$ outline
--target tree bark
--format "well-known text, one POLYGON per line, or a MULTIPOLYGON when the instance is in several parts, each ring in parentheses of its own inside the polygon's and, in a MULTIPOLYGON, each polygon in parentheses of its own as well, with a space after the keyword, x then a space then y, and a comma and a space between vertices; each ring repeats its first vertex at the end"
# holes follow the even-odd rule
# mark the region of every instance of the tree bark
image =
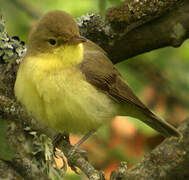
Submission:
POLYGON ((133 168, 128 171, 125 175, 123 179, 126 180, 174 180, 184 180, 189 179, 189 147, 188 149, 189 141, 189 119, 187 119, 183 121, 183 122, 179 127, 179 131, 183 134, 183 138, 179 140, 179 139, 173 137, 165 139, 165 140, 150 153, 145 156, 144 159, 133 168))
MULTIPOLYGON (((147 1, 151 6, 152 13, 149 8, 148 14, 145 14, 144 17, 141 15, 137 22, 137 17, 129 16, 128 21, 125 15, 123 9, 127 9, 129 1, 125 1, 122 6, 118 9, 113 8, 107 15, 107 20, 105 24, 98 16, 93 16, 93 15, 81 18, 82 22, 79 23, 81 34, 95 42, 108 52, 108 56, 109 56, 113 63, 117 63, 140 54, 156 49, 168 46, 179 47, 189 36, 189 13, 189 2, 186 0, 181 1, 163 1, 166 3, 162 7, 160 2, 158 8, 155 2, 153 5, 153 1, 147 1), (116 26, 121 27, 121 32, 113 28, 116 20, 116 26), (170 7, 166 6, 170 3, 170 7), (154 12, 154 8, 158 10, 154 12), (113 14, 114 10, 116 15, 113 14), (124 17, 126 19, 124 22, 124 17), (117 18, 120 17, 120 20, 117 18)), ((140 15, 145 10, 146 6, 142 4, 138 7, 137 11, 140 15)), ((141 1, 135 1, 140 3, 141 1)))

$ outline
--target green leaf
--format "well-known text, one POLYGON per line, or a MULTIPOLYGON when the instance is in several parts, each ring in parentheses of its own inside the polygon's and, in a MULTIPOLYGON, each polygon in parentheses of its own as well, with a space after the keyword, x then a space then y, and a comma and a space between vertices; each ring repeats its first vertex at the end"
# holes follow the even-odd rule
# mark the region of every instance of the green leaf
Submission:
POLYGON ((8 125, 7 121, 3 120, 0 116, 0 159, 8 161, 11 161, 12 160, 14 156, 14 152, 13 149, 8 142, 6 133, 8 125))

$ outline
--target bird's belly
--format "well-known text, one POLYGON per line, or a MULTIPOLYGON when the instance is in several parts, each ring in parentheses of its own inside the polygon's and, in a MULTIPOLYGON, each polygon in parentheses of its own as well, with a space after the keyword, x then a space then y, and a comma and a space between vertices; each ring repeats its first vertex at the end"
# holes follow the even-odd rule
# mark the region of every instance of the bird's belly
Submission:
POLYGON ((41 78, 40 84, 36 84, 37 93, 41 100, 40 107, 37 105, 32 105, 43 110, 44 115, 38 117, 37 112, 39 110, 32 109, 34 115, 38 119, 39 117, 41 121, 58 131, 64 132, 81 133, 85 133, 91 130, 96 130, 100 126, 105 123, 111 120, 117 113, 119 107, 111 98, 102 92, 98 90, 93 86, 86 81, 84 77, 79 70, 73 69, 75 70, 70 70, 64 71, 57 73, 53 73, 47 74, 41 78))

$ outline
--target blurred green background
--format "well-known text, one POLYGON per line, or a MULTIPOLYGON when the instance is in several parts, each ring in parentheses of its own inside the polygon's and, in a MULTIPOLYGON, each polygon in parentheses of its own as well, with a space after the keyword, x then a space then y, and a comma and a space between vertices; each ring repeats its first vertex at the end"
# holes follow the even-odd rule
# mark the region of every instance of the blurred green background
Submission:
MULTIPOLYGON (((120 71, 129 84, 138 96, 154 111, 175 126, 179 125, 185 118, 189 116, 189 41, 185 41, 180 48, 173 48, 169 47, 157 50, 132 58, 121 63, 116 66, 120 71)), ((97 168, 105 171, 107 176, 109 175, 111 170, 116 169, 120 161, 127 161, 129 167, 131 167, 142 158, 144 154, 148 152, 164 139, 156 132, 142 123, 135 119, 129 118, 125 118, 125 119, 118 117, 110 123, 108 127, 101 128, 96 135, 87 142, 82 148, 87 150, 90 160, 97 168)), ((0 10, 1 14, 5 17, 7 30, 10 36, 18 36, 27 43, 27 39, 30 29, 41 15, 51 10, 58 9, 66 11, 76 17, 80 16, 87 13, 100 13, 104 18, 105 11, 108 7, 120 5, 121 0, 58 0, 47 0, 43 1, 35 0, 0 0, 1 5, 0 10)), ((71 172, 64 179, 84 179, 71 172)), ((72 139, 73 143, 79 139, 73 135, 72 139)))

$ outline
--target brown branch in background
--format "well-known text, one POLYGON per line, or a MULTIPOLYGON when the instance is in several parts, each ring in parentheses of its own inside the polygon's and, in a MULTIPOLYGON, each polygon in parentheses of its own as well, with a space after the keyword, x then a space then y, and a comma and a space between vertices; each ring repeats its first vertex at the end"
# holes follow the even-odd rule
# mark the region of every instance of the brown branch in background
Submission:
POLYGON ((114 29, 122 32, 123 31, 126 33, 139 26, 155 19, 167 13, 171 10, 174 11, 175 8, 179 6, 182 2, 182 0, 171 0, 173 1, 165 0, 144 0, 146 1, 140 0, 126 0, 117 8, 118 7, 109 8, 107 11, 106 17, 107 21, 111 24, 114 29))
MULTIPOLYGON (((136 26, 132 31, 124 32, 124 28, 122 33, 116 31, 112 29, 111 18, 113 17, 109 17, 112 13, 107 14, 107 20, 106 24, 97 16, 94 15, 82 17, 79 22, 80 30, 81 34, 86 37, 97 43, 107 51, 109 56, 113 63, 117 63, 129 58, 145 52, 167 46, 171 46, 176 47, 180 46, 189 36, 189 3, 187 0, 173 1, 166 1, 168 3, 172 3, 171 8, 164 6, 165 10, 159 11, 152 13, 152 17, 146 16, 143 22, 136 26), (149 20, 155 18, 155 20, 149 22, 149 20), (168 8, 170 12, 166 12, 168 8), (172 7, 174 10, 170 11, 172 7), (183 3, 180 5, 181 1, 183 3)), ((154 3, 151 9, 156 9, 156 4, 154 3)), ((121 20, 120 25, 121 27, 123 23, 121 20)), ((119 9, 116 9, 116 11, 118 14, 119 9)), ((126 26, 129 23, 125 22, 126 26)), ((132 20, 131 15, 129 16, 132 20)), ((141 17, 140 21, 143 19, 141 17)), ((138 12, 140 11, 138 8, 138 12)), ((130 22, 131 20, 127 21, 130 22)))
POLYGON ((150 22, 139 27, 133 30, 124 36, 123 36, 121 40, 116 41, 112 47, 108 49, 108 53, 109 52, 112 59, 113 59, 114 63, 120 62, 121 60, 129 58, 145 52, 167 46, 179 47, 189 36, 189 22, 188 20, 189 16, 188 11, 189 13, 189 2, 184 1, 186 2, 185 3, 177 9, 169 13, 164 16, 159 18, 152 22, 150 22))
POLYGON ((12 1, 13 0, 9 1, 22 11, 26 13, 28 15, 35 19, 38 19, 41 15, 42 14, 38 11, 37 10, 37 9, 32 6, 27 1, 19 0, 14 0, 12 1))

